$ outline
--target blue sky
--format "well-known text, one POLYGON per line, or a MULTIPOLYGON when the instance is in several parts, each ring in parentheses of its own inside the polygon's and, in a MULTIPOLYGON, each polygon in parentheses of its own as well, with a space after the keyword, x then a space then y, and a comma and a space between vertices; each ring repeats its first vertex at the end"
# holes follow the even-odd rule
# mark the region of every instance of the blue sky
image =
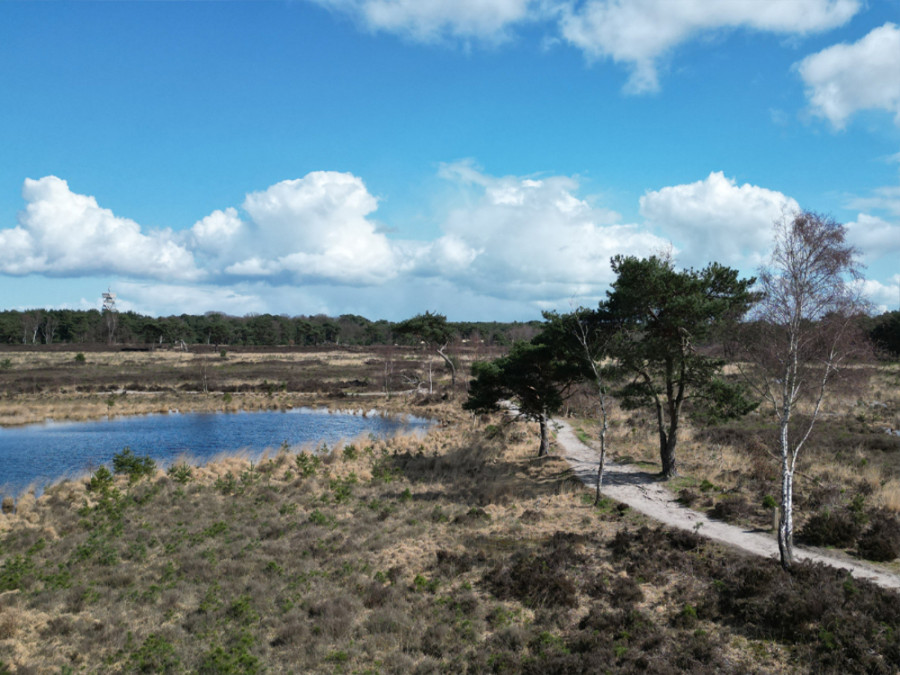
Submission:
POLYGON ((868 266, 866 292, 877 308, 897 309, 900 295, 900 0, 863 3, 856 0, 631 0, 296 0, 289 2, 2 2, 0 19, 0 308, 97 307, 107 286, 119 294, 121 307, 155 315, 188 312, 343 314, 398 320, 429 309, 455 320, 538 319, 542 310, 597 302, 612 279, 608 258, 618 253, 645 256, 671 248, 679 265, 700 267, 715 259, 750 275, 767 257, 774 221, 799 208, 825 213, 844 223, 868 266))

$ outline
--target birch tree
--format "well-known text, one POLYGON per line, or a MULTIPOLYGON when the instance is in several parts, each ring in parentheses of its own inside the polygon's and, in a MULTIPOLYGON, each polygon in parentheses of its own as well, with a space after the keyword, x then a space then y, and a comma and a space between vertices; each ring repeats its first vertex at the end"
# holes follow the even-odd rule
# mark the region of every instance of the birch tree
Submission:
POLYGON ((609 348, 612 337, 611 329, 599 320, 598 313, 581 307, 568 314, 560 315, 554 312, 544 312, 543 316, 546 322, 542 335, 553 336, 549 339, 562 351, 577 363, 581 364, 582 376, 590 380, 596 389, 598 436, 600 447, 597 470, 595 497, 595 505, 600 503, 607 447, 608 417, 608 384, 609 368, 604 368, 603 360, 609 356, 609 348))
POLYGON ((781 490, 778 541, 781 565, 788 571, 793 563, 793 503, 794 477, 799 457, 825 404, 826 391, 840 375, 861 345, 857 319, 865 306, 860 295, 861 268, 856 258, 858 252, 845 241, 846 227, 829 218, 807 211, 783 218, 775 224, 774 249, 768 265, 760 270, 759 285, 762 295, 743 334, 742 342, 755 368, 750 378, 777 424, 777 439, 781 468, 781 490))

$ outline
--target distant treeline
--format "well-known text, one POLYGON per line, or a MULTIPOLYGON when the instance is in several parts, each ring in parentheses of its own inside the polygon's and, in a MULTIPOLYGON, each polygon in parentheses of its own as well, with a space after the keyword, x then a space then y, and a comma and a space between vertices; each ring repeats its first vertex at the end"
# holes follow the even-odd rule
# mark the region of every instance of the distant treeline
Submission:
MULTIPOLYGON (((218 346, 312 346, 326 344, 362 345, 389 344, 408 344, 415 339, 395 332, 396 323, 385 320, 372 321, 362 316, 346 314, 335 318, 323 315, 290 317, 285 315, 255 314, 238 317, 212 312, 201 315, 182 314, 177 316, 153 317, 131 312, 112 313, 95 310, 32 309, 21 311, 12 310, 0 312, 0 344, 154 344, 158 345, 189 344, 206 344, 218 346)), ((519 339, 529 339, 538 332, 541 321, 527 322, 447 322, 460 340, 479 340, 489 344, 507 344, 519 339)))
MULTIPOLYGON (((198 315, 185 314, 165 317, 151 317, 132 312, 110 313, 96 310, 32 309, 23 311, 11 310, 0 312, 0 344, 147 344, 168 345, 184 343, 223 346, 313 346, 325 344, 362 345, 408 344, 415 339, 394 330, 400 323, 383 320, 372 321, 362 316, 347 314, 334 318, 323 315, 290 317, 285 315, 255 314, 237 317, 215 312, 198 315)), ((485 344, 502 345, 529 339, 539 332, 542 321, 525 322, 451 322, 447 324, 461 340, 482 340, 485 344)), ((865 330, 881 352, 900 357, 900 310, 865 319, 865 330)))

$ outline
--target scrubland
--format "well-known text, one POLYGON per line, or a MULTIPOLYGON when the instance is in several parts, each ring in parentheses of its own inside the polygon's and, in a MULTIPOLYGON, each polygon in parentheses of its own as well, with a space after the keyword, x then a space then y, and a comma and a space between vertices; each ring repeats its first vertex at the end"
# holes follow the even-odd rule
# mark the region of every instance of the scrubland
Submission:
MULTIPOLYGON (((350 439, 332 448, 275 448, 260 462, 230 456, 200 467, 183 462, 148 476, 102 476, 56 484, 37 500, 28 494, 7 503, 0 518, 0 672, 33 673, 58 672, 566 673, 574 672, 893 673, 900 669, 900 597, 827 567, 800 565, 788 576, 774 560, 751 558, 687 532, 670 531, 606 499, 598 506, 559 457, 536 459, 537 428, 500 418, 476 419, 459 411, 460 391, 454 401, 421 394, 366 399, 368 407, 402 406, 443 421, 424 438, 350 439)), ((866 395, 835 402, 800 471, 797 511, 802 530, 817 513, 841 513, 857 524, 856 541, 840 548, 858 556, 862 537, 880 517, 895 524, 898 447, 883 429, 898 412, 896 366, 875 371, 866 395)), ((304 381, 298 356, 252 355, 271 372, 207 377, 207 393, 197 389, 195 355, 168 357, 186 370, 121 353, 106 373, 128 373, 117 380, 52 384, 31 378, 40 391, 6 392, 1 410, 45 402, 76 414, 76 405, 96 405, 97 414, 143 412, 130 385, 148 382, 129 367, 159 373, 190 373, 192 390, 155 391, 169 408, 232 394, 231 405, 291 405, 308 398, 312 379, 365 383, 320 392, 320 400, 355 406, 353 394, 379 391, 373 380, 385 368, 376 355, 361 353, 304 381), (254 388, 289 381, 271 392, 254 388)), ((771 528, 772 513, 765 496, 777 494, 777 463, 767 449, 769 431, 758 415, 733 424, 686 429, 679 451, 680 476, 671 485, 686 502, 757 529, 771 528)), ((614 410, 610 443, 616 459, 659 463, 651 421, 645 413, 614 410)), ((571 413, 588 440, 593 436, 590 398, 573 399, 571 413)), ((56 353, 46 370, 67 367, 74 354, 56 353)), ((406 368, 421 365, 422 355, 413 353, 406 368)))
MULTIPOLYGON (((827 548, 834 554, 882 562, 887 570, 900 573, 900 432, 900 365, 882 364, 870 369, 862 386, 849 393, 840 391, 827 398, 822 415, 800 456, 794 493, 796 541, 803 546, 827 548)), ((710 513, 713 517, 761 531, 772 531, 780 485, 780 464, 775 452, 776 433, 762 408, 740 420, 712 425, 690 424, 680 432, 678 455, 680 476, 669 481, 668 486, 684 505, 710 513)), ((644 411, 622 412, 613 400, 611 418, 612 433, 611 452, 619 461, 644 463, 649 470, 659 470, 658 444, 654 420, 644 411)), ((595 436, 596 420, 586 417, 579 422, 586 439, 595 436)), ((574 402, 577 409, 587 412, 591 399, 574 402)))
POLYGON ((345 399, 392 395, 428 386, 422 367, 431 357, 417 349, 377 347, 367 348, 283 348, 270 351, 201 349, 193 352, 162 350, 149 352, 119 351, 23 350, 0 352, 0 425, 31 424, 47 419, 74 420, 171 411, 255 410, 294 407, 316 403, 338 407, 355 405, 345 399))

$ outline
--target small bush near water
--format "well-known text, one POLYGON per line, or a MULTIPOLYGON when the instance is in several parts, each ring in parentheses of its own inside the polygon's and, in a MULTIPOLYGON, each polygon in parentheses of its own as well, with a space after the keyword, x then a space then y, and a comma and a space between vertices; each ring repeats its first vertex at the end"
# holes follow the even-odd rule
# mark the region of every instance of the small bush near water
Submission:
POLYGON ((130 448, 126 446, 121 452, 114 454, 112 462, 114 473, 128 475, 129 482, 132 483, 136 482, 142 478, 152 476, 156 469, 155 461, 151 457, 147 456, 137 457, 130 448))

